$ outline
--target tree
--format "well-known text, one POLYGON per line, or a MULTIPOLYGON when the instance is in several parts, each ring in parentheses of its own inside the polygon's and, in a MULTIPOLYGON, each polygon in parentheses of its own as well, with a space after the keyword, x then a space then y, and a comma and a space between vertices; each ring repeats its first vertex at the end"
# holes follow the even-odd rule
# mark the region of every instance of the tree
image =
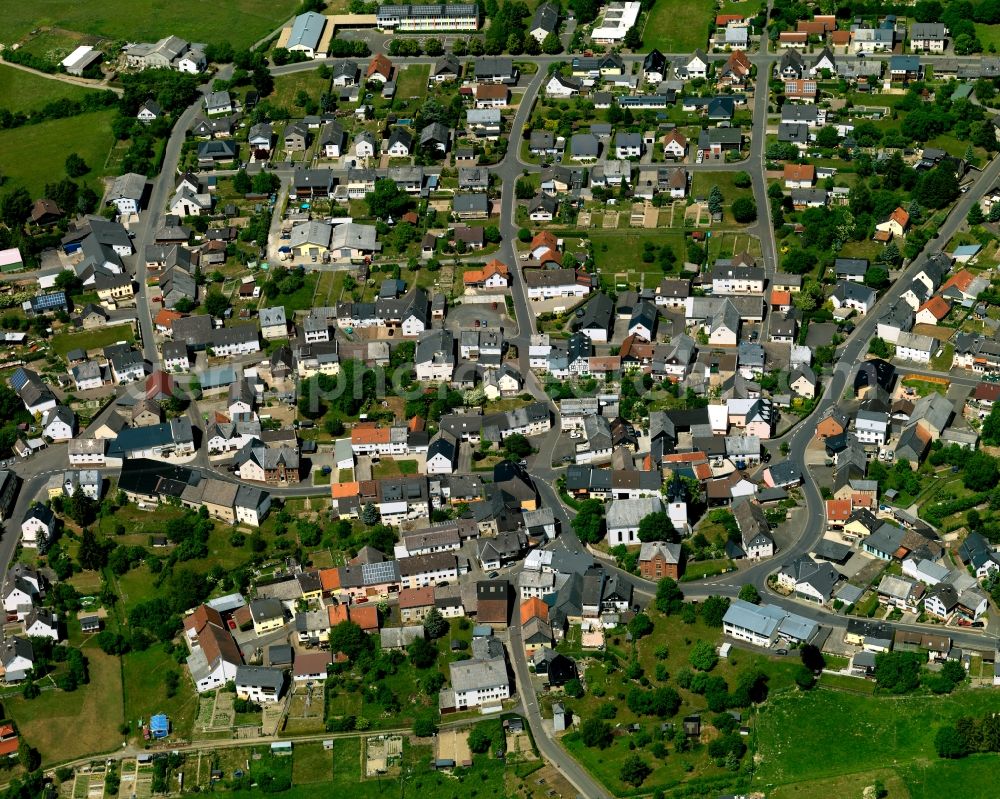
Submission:
POLYGON ((329 640, 331 652, 335 654, 342 653, 351 661, 355 661, 358 657, 372 649, 372 639, 363 631, 359 625, 349 621, 343 621, 331 628, 329 640))
POLYGON ((204 301, 204 306, 207 313, 213 317, 222 317, 229 308, 229 301, 218 288, 211 288, 207 294, 204 301))
POLYGON ((378 524, 381 518, 378 508, 373 503, 367 503, 362 509, 360 516, 361 521, 368 526, 378 524))
POLYGON ((252 188, 252 181, 245 169, 241 169, 233 176, 233 188, 236 193, 245 195, 251 192, 252 188))
POLYGON ((675 580, 666 576, 658 582, 655 600, 655 605, 658 611, 666 615, 670 615, 679 612, 683 604, 683 593, 675 580))
POLYGON ((472 753, 479 754, 483 754, 489 751, 492 744, 492 736, 489 731, 490 722, 480 722, 471 729, 468 736, 468 746, 472 753))
POLYGON ((65 163, 65 171, 70 178, 80 177, 88 173, 91 170, 82 157, 78 153, 74 152, 67 156, 65 163))
POLYGON ((758 591, 754 585, 747 583, 742 586, 738 595, 738 599, 757 605, 761 603, 762 599, 758 591))
POLYGON ((633 50, 637 50, 641 48, 643 43, 641 31, 636 25, 629 28, 624 37, 624 46, 628 49, 633 50))
POLYGON ((813 311, 820 307, 824 299, 824 293, 823 288, 819 282, 815 280, 806 280, 800 292, 794 296, 793 301, 794 306, 800 310, 808 312, 813 311))
POLYGON ((692 648, 689 654, 689 661, 692 667, 699 671, 706 672, 711 671, 715 666, 718 661, 718 656, 713 645, 706 641, 698 641, 692 648))
POLYGON ((647 614, 643 613, 637 613, 628 623, 628 629, 634 640, 638 640, 652 633, 654 628, 653 622, 647 614))
POLYGON ((513 434, 504 439, 504 449, 511 458, 524 458, 533 453, 533 448, 530 442, 524 435, 518 434, 513 434))
POLYGON ((996 459, 984 452, 978 451, 965 459, 963 470, 963 483, 965 487, 973 491, 985 491, 997 484, 998 478, 998 467, 996 459))
POLYGON ((879 266, 873 266, 866 270, 864 277, 865 285, 877 290, 885 289, 890 284, 888 271, 884 268, 879 266))
POLYGON ((884 359, 891 357, 891 352, 889 344, 879 337, 874 337, 869 342, 868 353, 884 359))
MULTIPOLYGON (((590 718, 583 722, 580 727, 580 737, 582 742, 588 747, 593 748, 605 749, 610 745, 613 739, 613 731, 609 724, 598 718, 590 718)), ((470 734, 470 749, 472 739, 470 734)))
POLYGON ((985 419, 981 430, 981 434, 983 443, 992 446, 1000 445, 1000 404, 994 404, 989 415, 985 419))
POLYGON ((544 38, 541 44, 541 48, 542 52, 548 55, 555 55, 560 53, 563 49, 562 43, 558 36, 555 32, 549 32, 544 38))
POLYGON ((949 759, 957 759, 965 757, 969 754, 970 750, 965 739, 953 725, 944 725, 938 729, 934 740, 935 748, 939 757, 949 759))
MULTIPOLYGON (((740 171, 733 177, 733 184, 738 188, 749 188, 752 184, 751 176, 746 171, 740 171)), ((778 185, 779 195, 782 193, 780 187, 778 185)))
POLYGON ((413 727, 413 734, 417 737, 431 737, 437 734, 438 728, 436 717, 428 713, 424 713, 415 719, 413 727))
POLYGON ((967 215, 967 221, 970 226, 981 225, 986 219, 986 217, 978 204, 974 204, 967 215))
POLYGON ((564 693, 571 698, 581 698, 584 694, 584 689, 580 679, 574 678, 566 682, 563 687, 564 693))
POLYGON ((409 209, 411 202, 410 197, 392 180, 385 178, 376 181, 374 190, 366 195, 365 199, 368 206, 370 216, 378 219, 385 220, 391 217, 398 219, 409 209))
POLYGON ((574 532, 583 544, 588 544, 596 543, 603 538, 604 530, 604 505, 601 500, 589 499, 580 504, 577 514, 572 520, 571 524, 574 532))
POLYGON ((648 542, 661 541, 676 543, 680 541, 680 537, 673 525, 667 513, 663 511, 659 511, 650 514, 641 519, 638 530, 639 540, 644 543, 648 542))
POLYGON ((417 637, 408 647, 408 655, 413 666, 418 669, 425 669, 433 666, 437 659, 438 654, 438 648, 430 641, 422 637, 417 637))
POLYGON ((800 650, 800 658, 804 666, 813 672, 821 672, 825 667, 826 663, 825 658, 820 650, 814 644, 805 644, 800 650))
POLYGON ((721 628, 723 624, 723 618, 729 607, 730 603, 729 598, 725 598, 717 595, 711 595, 701 604, 700 611, 703 620, 707 625, 717 628, 721 628))
POLYGON ((877 689, 882 692, 893 694, 902 694, 911 692, 919 686, 919 674, 922 661, 921 656, 915 652, 892 652, 876 654, 875 679, 877 689))
POLYGON ((621 767, 619 775, 622 781, 637 787, 642 784, 652 771, 649 765, 636 753, 632 753, 626 757, 621 767))
POLYGON ((794 677, 796 684, 803 690, 808 690, 812 688, 816 679, 814 674, 811 670, 804 666, 801 666, 795 670, 794 677))
POLYGON ((535 190, 533 185, 529 179, 522 177, 517 179, 515 186, 515 195, 518 200, 531 200, 535 195, 535 190))
POLYGON ((839 136, 836 129, 832 126, 828 125, 820 129, 817 133, 816 143, 820 147, 826 149, 831 149, 836 148, 839 142, 839 136))
POLYGON ((438 57, 442 55, 444 51, 442 43, 438 38, 429 38, 424 43, 424 50, 426 54, 431 57, 438 57))
POLYGON ((432 608, 426 616, 423 623, 424 629, 428 637, 433 640, 440 638, 447 634, 449 627, 449 623, 436 608, 432 608))
POLYGON ((732 211, 735 221, 744 224, 751 223, 757 219, 757 207, 752 197, 739 197, 732 204, 732 211))
POLYGON ((93 532, 88 528, 83 530, 77 556, 82 568, 90 570, 98 571, 107 565, 109 552, 108 542, 104 540, 98 540, 93 532))
POLYGON ((0 200, 0 220, 10 228, 22 226, 29 218, 33 204, 31 196, 25 188, 18 187, 6 193, 0 200))
POLYGON ((713 185, 710 190, 708 198, 708 209, 713 214, 718 214, 722 212, 723 208, 724 198, 720 188, 716 185, 713 185))

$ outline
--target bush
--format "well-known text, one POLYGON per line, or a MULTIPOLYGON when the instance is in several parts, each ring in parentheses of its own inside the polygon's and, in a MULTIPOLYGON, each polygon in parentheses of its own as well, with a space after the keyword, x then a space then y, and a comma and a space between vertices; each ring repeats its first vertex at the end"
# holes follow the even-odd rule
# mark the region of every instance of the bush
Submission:
POLYGON ((604 721, 598 718, 592 718, 583 722, 580 728, 580 735, 581 739, 586 746, 593 748, 605 749, 611 744, 613 737, 613 732, 610 726, 604 721))

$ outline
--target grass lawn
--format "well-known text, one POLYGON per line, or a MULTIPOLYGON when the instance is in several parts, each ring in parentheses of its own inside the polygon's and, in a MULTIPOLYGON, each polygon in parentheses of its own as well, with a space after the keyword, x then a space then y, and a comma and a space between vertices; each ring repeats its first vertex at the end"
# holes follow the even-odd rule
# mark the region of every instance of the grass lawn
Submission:
POLYGON ((835 797, 862 796, 865 788, 874 784, 875 780, 881 780, 891 796, 903 799, 908 796, 906 783, 902 777, 894 771, 888 770, 846 775, 826 779, 797 782, 779 786, 768 792, 769 799, 826 799, 826 797, 835 797))
POLYGON ((316 70, 311 70, 285 75, 276 76, 274 81, 275 87, 274 93, 267 98, 275 106, 284 107, 294 114, 302 112, 301 107, 296 104, 295 100, 299 91, 305 91, 313 101, 318 101, 321 94, 329 88, 330 78, 321 78, 316 70))
POLYGON ((136 42, 151 42, 172 34, 193 41, 212 43, 228 41, 237 49, 246 47, 268 34, 291 17, 300 4, 297 0, 237 0, 221 5, 210 14, 204 14, 201 3, 184 1, 173 4, 164 4, 155 0, 137 0, 133 2, 110 0, 96 8, 91 4, 67 2, 63 0, 41 0, 31 4, 16 4, 5 8, 5 41, 14 41, 38 27, 56 26, 93 35, 136 42))
POLYGON ((79 100, 93 91, 89 89, 42 77, 5 65, 0 65, 0 105, 13 112, 36 110, 53 101, 65 99, 79 100))
POLYGON ((293 748, 293 784, 297 785, 302 784, 320 782, 329 782, 333 777, 334 765, 333 752, 324 749, 321 742, 296 744, 293 748))
POLYGON ((916 391, 917 395, 921 397, 929 395, 931 393, 938 393, 946 396, 948 387, 948 383, 939 383, 917 378, 903 379, 903 385, 916 391))
MULTIPOLYGON (((988 690, 967 690, 945 697, 921 696, 906 697, 862 696, 820 688, 810 693, 790 693, 771 699, 757 718, 757 769, 755 788, 873 771, 891 763, 898 766, 938 763, 933 743, 937 726, 965 714, 980 715, 1000 709, 1000 695, 988 690)), ((972 792, 977 796, 991 795, 972 792)))
POLYGON ((284 305, 287 314, 300 310, 307 310, 313 308, 313 298, 320 273, 311 272, 304 275, 304 284, 299 290, 291 294, 280 294, 274 297, 268 297, 260 303, 262 308, 265 303, 269 306, 284 305))
POLYGON ((656 48, 666 53, 691 53, 697 48, 706 48, 709 24, 714 20, 715 4, 710 0, 659 0, 649 13, 643 33, 643 45, 646 50, 656 48))
POLYGON ((64 163, 66 156, 72 152, 77 152, 92 169, 85 179, 100 195, 104 192, 99 179, 106 172, 104 166, 113 143, 110 124, 116 111, 110 109, 0 132, 0 170, 7 178, 6 188, 19 184, 28 189, 32 196, 40 196, 46 183, 55 182, 64 177, 64 163))
POLYGON ((939 353, 931 358, 931 368, 936 371, 949 372, 951 368, 954 354, 954 345, 949 342, 945 342, 941 348, 939 353))
POLYGON ((996 755, 983 754, 969 757, 960 761, 934 760, 914 764, 902 771, 903 777, 909 790, 912 799, 928 799, 941 796, 948 786, 961 785, 963 793, 970 797, 990 797, 996 795, 995 773, 996 755))
MULTIPOLYGON (((743 197, 753 197, 752 187, 738 188, 734 182, 737 172, 695 172, 690 195, 699 198, 707 198, 713 186, 718 186, 724 198, 724 208, 723 212, 725 225, 738 225, 732 217, 731 206, 736 199, 743 197)), ((713 230, 713 237, 718 234, 713 230)))
POLYGON ((1000 25, 978 24, 975 25, 976 36, 983 46, 984 52, 989 50, 991 44, 1000 49, 1000 25))
POLYGON ((198 712, 198 698, 184 664, 178 664, 174 657, 165 653, 161 645, 155 644, 145 651, 129 653, 122 658, 124 681, 123 692, 126 718, 133 724, 133 729, 137 729, 138 720, 148 720, 151 715, 158 713, 166 713, 170 719, 174 738, 190 738, 194 722, 198 712), (163 677, 169 671, 175 671, 179 677, 179 686, 174 696, 168 698, 163 677))
MULTIPOLYGON (((475 797, 479 799, 505 799, 512 796, 544 796, 532 778, 519 778, 520 769, 505 766, 504 761, 484 756, 476 756, 470 769, 457 769, 454 775, 435 772, 431 769, 432 747, 414 745, 405 739, 401 774, 368 779, 362 776, 362 743, 360 738, 335 739, 332 755, 333 777, 324 791, 332 795, 349 796, 353 799, 380 799, 391 796, 419 797, 423 799, 453 799, 457 797, 475 797)), ((282 799, 315 799, 316 784, 295 784, 292 789, 281 794, 282 799)), ((258 799, 260 790, 231 792, 232 799, 258 799)), ((295 744, 292 761, 298 759, 303 745, 295 744)), ((293 766, 293 782, 300 782, 294 777, 299 770, 293 766)))
POLYGON ((386 477, 394 477, 404 475, 413 475, 417 473, 417 461, 413 460, 396 460, 392 458, 381 458, 379 463, 373 469, 373 477, 376 479, 386 477))
MULTIPOLYGON (((689 668, 688 657, 692 647, 697 641, 719 642, 722 631, 707 626, 699 619, 693 624, 686 624, 678 617, 666 617, 653 612, 654 632, 640 641, 634 651, 646 677, 654 687, 666 684, 678 691, 683 701, 679 712, 669 720, 677 723, 689 712, 703 712, 706 725, 705 741, 714 733, 706 729, 711 715, 706 711, 706 698, 681 688, 672 677, 685 668, 689 668), (671 678, 665 683, 655 678, 656 670, 661 664, 671 678), (667 647, 667 657, 661 661, 656 658, 655 651, 662 645, 667 647)), ((589 694, 578 700, 564 699, 566 706, 582 719, 592 717, 601 705, 609 701, 617 707, 615 718, 609 722, 613 726, 638 722, 656 740, 662 720, 656 717, 635 715, 618 697, 626 695, 633 683, 624 676, 624 666, 632 657, 633 647, 625 641, 623 632, 609 631, 606 642, 607 650, 619 656, 621 667, 610 671, 605 663, 589 659, 585 653, 572 652, 585 674, 589 694)), ((660 759, 635 747, 655 770, 642 786, 644 792, 685 783, 688 789, 694 788, 690 780, 697 779, 703 792, 696 795, 720 795, 733 786, 735 775, 715 765, 704 746, 682 753, 674 751, 673 743, 668 743, 669 756, 660 759)), ((616 737, 610 748, 603 750, 587 748, 574 734, 564 739, 566 747, 617 796, 632 793, 618 778, 623 759, 632 751, 629 736, 616 737)), ((799 664, 798 659, 770 659, 760 654, 735 649, 728 659, 718 663, 710 674, 723 677, 732 689, 740 675, 751 669, 759 668, 769 675, 769 690, 774 693, 792 685, 792 675, 799 664)))
POLYGON ((396 96, 403 100, 409 100, 414 98, 421 99, 426 96, 430 65, 412 65, 400 70, 397 80, 396 96))
POLYGON ((656 287, 663 276, 663 269, 656 263, 643 263, 642 258, 645 243, 650 242, 658 247, 669 246, 673 251, 680 265, 685 259, 686 246, 682 230, 677 229, 662 228, 655 230, 594 230, 590 233, 595 261, 604 281, 611 284, 624 282, 632 286, 640 284, 644 287, 656 287))
POLYGON ((118 325, 116 326, 103 328, 76 333, 59 333, 51 338, 51 345, 54 352, 63 357, 71 350, 78 348, 88 350, 102 348, 123 340, 132 343, 136 340, 131 325, 118 325))
POLYGON ((64 761, 86 755, 107 752, 120 746, 122 737, 117 730, 123 719, 119 658, 105 654, 92 643, 82 649, 89 662, 90 683, 71 693, 50 689, 31 701, 16 695, 5 700, 4 709, 7 715, 14 719, 22 736, 40 751, 44 762, 64 761))

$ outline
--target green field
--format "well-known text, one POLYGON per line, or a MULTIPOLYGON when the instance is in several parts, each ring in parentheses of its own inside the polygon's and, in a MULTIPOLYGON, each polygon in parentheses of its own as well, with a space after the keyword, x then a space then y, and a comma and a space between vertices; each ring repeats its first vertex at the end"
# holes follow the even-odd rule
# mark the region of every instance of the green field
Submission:
POLYGON ((154 41, 167 35, 175 35, 191 41, 210 43, 228 41, 237 47, 246 47, 268 35, 292 16, 300 4, 298 0, 235 0, 210 6, 199 2, 164 3, 159 0, 136 0, 132 3, 113 0, 100 4, 73 2, 62 0, 39 0, 33 3, 5 4, 4 43, 14 43, 34 29, 55 26, 96 36, 133 41, 154 41))
POLYGON ((413 65, 401 70, 398 75, 396 96, 403 100, 408 100, 415 97, 422 98, 426 96, 428 79, 430 67, 426 65, 413 65))
POLYGON ((111 131, 111 121, 116 112, 110 109, 0 132, 0 171, 7 177, 6 187, 17 184, 23 185, 34 196, 40 196, 46 183, 55 182, 65 176, 63 164, 67 155, 77 152, 92 169, 85 178, 100 196, 104 192, 99 177, 105 173, 104 166, 113 142, 111 131))
POLYGON ((102 348, 123 340, 130 343, 134 342, 135 338, 131 325, 119 325, 78 333, 59 333, 52 338, 51 343, 53 351, 61 357, 65 357, 68 352, 77 348, 88 350, 102 348))
MULTIPOLYGON (((892 765, 907 770, 908 781, 922 779, 925 769, 941 785, 949 778, 946 772, 961 769, 967 764, 945 764, 938 761, 933 744, 937 726, 965 714, 977 715, 1000 710, 1000 695, 990 690, 966 690, 947 697, 919 696, 908 697, 864 696, 821 688, 810 693, 788 693, 771 699, 758 716, 756 725, 758 762, 755 786, 764 791, 771 786, 868 773, 892 765)), ((973 791, 964 795, 977 797, 992 795, 973 791)), ((920 796, 932 796, 925 783, 920 796)), ((976 768, 964 768, 964 773, 973 773, 976 768)))
POLYGON ((293 115, 299 112, 300 107, 295 104, 296 97, 299 91, 305 91, 313 101, 318 101, 321 94, 329 88, 330 78, 321 78, 316 70, 310 70, 286 75, 276 76, 274 80, 274 92, 268 97, 268 101, 275 106, 287 108, 293 115))
POLYGON ((130 653, 122 657, 122 671, 124 680, 123 693, 126 719, 130 721, 136 730, 139 720, 147 720, 155 713, 166 713, 170 719, 173 735, 180 738, 189 738, 198 712, 198 700, 190 675, 182 662, 178 664, 176 658, 165 653, 161 645, 156 644, 144 651, 130 653), (179 675, 179 686, 173 697, 168 697, 164 683, 164 674, 168 671, 173 671, 179 675))
POLYGON ((103 654, 92 642, 82 648, 89 662, 90 683, 69 693, 58 690, 45 690, 35 699, 25 700, 19 694, 4 699, 4 709, 7 715, 14 719, 23 738, 40 751, 44 762, 64 761, 86 755, 106 752, 121 746, 122 737, 117 730, 123 719, 119 658, 103 654))
POLYGON ((58 80, 40 77, 6 65, 0 65, 0 106, 14 112, 35 110, 52 101, 66 99, 79 100, 94 90, 69 84, 58 80))
POLYGON ((665 53, 692 53, 697 48, 707 48, 709 25, 713 22, 716 12, 713 0, 659 0, 649 13, 643 34, 643 44, 646 51, 656 48, 665 53))
POLYGON ((685 259, 686 245, 683 230, 679 228, 661 228, 654 230, 590 230, 595 262, 605 282, 617 283, 624 274, 629 285, 641 283, 643 287, 656 287, 663 275, 663 270, 655 263, 643 263, 642 256, 645 242, 651 242, 658 247, 669 246, 677 258, 677 263, 682 264, 685 259))

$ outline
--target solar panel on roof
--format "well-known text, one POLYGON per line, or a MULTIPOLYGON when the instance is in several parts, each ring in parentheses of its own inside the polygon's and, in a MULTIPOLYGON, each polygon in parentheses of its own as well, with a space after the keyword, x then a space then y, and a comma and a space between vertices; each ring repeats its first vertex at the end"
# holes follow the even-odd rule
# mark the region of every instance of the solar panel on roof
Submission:
POLYGON ((362 579, 365 584, 374 584, 391 582, 396 579, 396 563, 393 561, 385 561, 380 563, 362 564, 362 579))

